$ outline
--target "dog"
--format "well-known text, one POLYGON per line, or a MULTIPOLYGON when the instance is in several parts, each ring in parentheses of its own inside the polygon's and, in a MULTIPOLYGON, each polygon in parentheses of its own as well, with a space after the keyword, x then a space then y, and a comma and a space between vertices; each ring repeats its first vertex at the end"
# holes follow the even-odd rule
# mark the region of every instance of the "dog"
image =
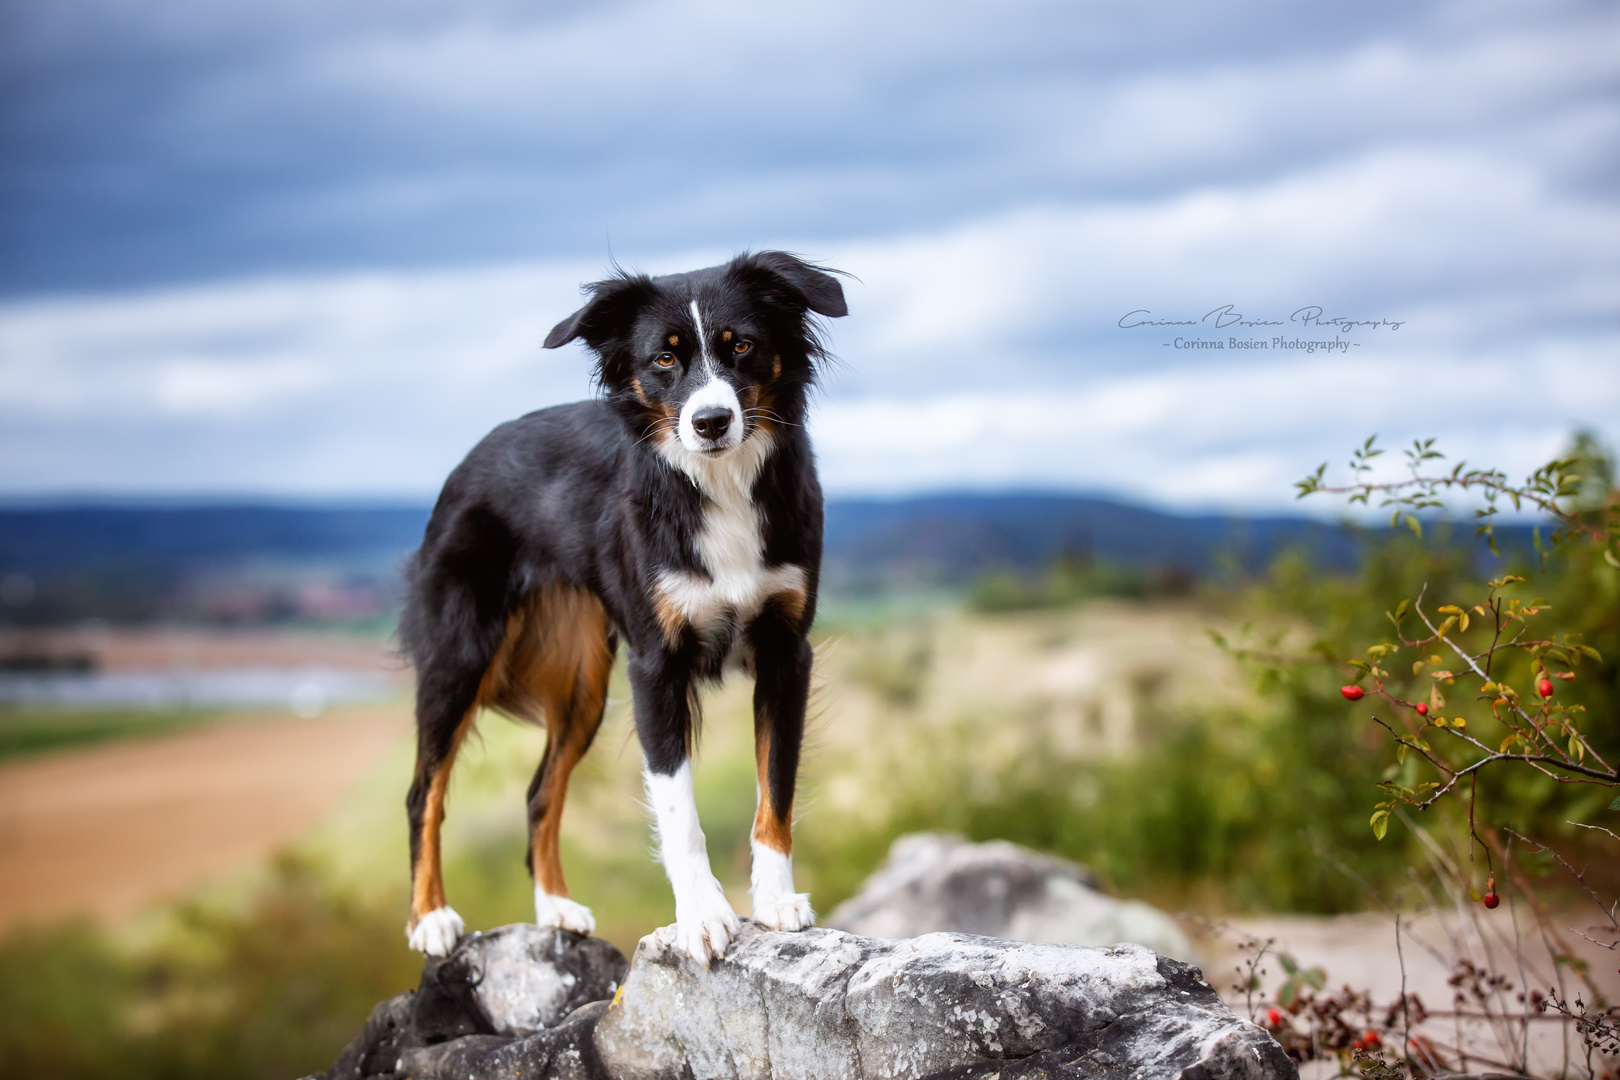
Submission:
POLYGON ((546 349, 581 340, 595 356, 599 398, 537 411, 495 428, 449 476, 409 566, 399 636, 416 669, 417 758, 407 800, 412 880, 408 942, 430 956, 448 955, 465 927, 444 896, 440 843, 447 784, 456 754, 481 708, 545 725, 548 744, 528 792, 529 847, 537 923, 589 935, 596 929, 590 910, 570 898, 558 856, 559 830, 569 778, 599 729, 620 638, 626 642, 634 717, 663 865, 675 896, 678 946, 703 965, 723 956, 740 923, 712 872, 694 802, 691 768, 699 686, 736 666, 753 674, 758 801, 751 837, 753 922, 793 932, 814 922, 809 897, 793 888, 791 819, 813 658, 808 633, 815 615, 823 534, 823 499, 805 426, 807 398, 827 357, 819 320, 848 314, 838 274, 785 252, 743 253, 722 266, 660 277, 621 272, 585 287, 589 301, 549 332, 546 349))

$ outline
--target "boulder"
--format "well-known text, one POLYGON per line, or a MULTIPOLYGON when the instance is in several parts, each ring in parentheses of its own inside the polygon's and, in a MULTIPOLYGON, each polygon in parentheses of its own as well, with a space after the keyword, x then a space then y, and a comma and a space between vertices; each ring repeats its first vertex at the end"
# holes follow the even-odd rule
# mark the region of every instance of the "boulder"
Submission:
POLYGON ((326 1076, 328 1080, 507 1080, 654 1080, 694 1078, 981 1080, 1043 1077, 1106 1080, 1297 1080, 1297 1070, 1267 1032, 1229 1012, 1196 968, 1135 945, 1100 948, 938 933, 905 940, 866 938, 827 928, 781 934, 746 924, 725 958, 704 970, 676 947, 673 926, 644 937, 627 972, 622 955, 603 941, 521 924, 467 937, 445 960, 427 962, 419 990, 384 1001, 326 1076))
POLYGON ((863 936, 908 938, 936 932, 960 932, 1021 941, 1100 945, 1131 942, 1185 961, 1197 962, 1191 943, 1172 918, 1145 903, 1111 898, 1100 891, 1095 877, 1086 867, 1005 841, 974 843, 949 834, 917 833, 896 839, 885 862, 865 883, 860 893, 834 909, 822 924, 863 936))
POLYGON ((1297 1069, 1267 1032, 1227 1010, 1197 969, 1137 945, 1098 947, 1014 942, 964 934, 935 933, 908 940, 865 938, 826 928, 778 934, 746 924, 725 958, 706 971, 677 948, 672 927, 642 939, 623 988, 595 1026, 595 1051, 604 1076, 620 1080, 675 1080, 686 1077, 828 1080, 953 1080, 1036 1077, 1216 1080, 1220 1078, 1297 1078, 1297 1069))
POLYGON ((363 1030, 324 1076, 327 1080, 364 1080, 372 1077, 509 1076, 511 1062, 525 1063, 518 1076, 588 1077, 589 1036, 597 1015, 622 984, 628 965, 622 953, 608 942, 566 931, 515 923, 486 933, 467 934, 447 958, 427 960, 418 989, 377 1005, 363 1030))

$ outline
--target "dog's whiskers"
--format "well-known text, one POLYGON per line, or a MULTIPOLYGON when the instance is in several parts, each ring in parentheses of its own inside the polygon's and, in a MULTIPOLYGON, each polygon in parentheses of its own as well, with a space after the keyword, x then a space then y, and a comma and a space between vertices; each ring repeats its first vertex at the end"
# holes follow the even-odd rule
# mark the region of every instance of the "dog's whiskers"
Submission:
POLYGON ((778 425, 785 427, 802 427, 803 425, 793 423, 786 420, 776 413, 767 409, 756 407, 744 410, 746 418, 756 422, 760 419, 766 419, 778 425))
POLYGON ((636 446, 655 436, 678 426, 679 421, 677 417, 663 417, 649 425, 645 434, 637 441, 636 446))

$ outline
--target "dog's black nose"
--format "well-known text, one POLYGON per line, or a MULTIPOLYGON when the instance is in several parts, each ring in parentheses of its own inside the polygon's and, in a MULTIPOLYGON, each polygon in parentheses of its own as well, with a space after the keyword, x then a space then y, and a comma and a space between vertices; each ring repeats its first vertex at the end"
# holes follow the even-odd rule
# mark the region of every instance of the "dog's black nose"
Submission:
POLYGON ((716 440, 724 437, 728 430, 732 419, 732 411, 727 408, 716 407, 700 410, 692 416, 692 424, 695 431, 702 438, 716 440))

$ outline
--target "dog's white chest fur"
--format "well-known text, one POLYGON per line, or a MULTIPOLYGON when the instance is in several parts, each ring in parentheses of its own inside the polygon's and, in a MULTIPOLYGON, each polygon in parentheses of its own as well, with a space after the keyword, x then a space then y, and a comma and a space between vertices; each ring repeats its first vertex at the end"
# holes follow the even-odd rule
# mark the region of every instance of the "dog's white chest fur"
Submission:
POLYGON ((691 453, 671 438, 660 448, 666 459, 694 480, 707 499, 703 522, 695 540, 696 553, 707 575, 681 570, 662 570, 656 586, 664 609, 700 631, 712 628, 730 615, 742 624, 756 616, 770 596, 787 593, 802 599, 806 588, 805 569, 793 564, 766 567, 760 517, 752 498, 753 485, 773 446, 769 433, 757 432, 735 450, 718 459, 691 453))

